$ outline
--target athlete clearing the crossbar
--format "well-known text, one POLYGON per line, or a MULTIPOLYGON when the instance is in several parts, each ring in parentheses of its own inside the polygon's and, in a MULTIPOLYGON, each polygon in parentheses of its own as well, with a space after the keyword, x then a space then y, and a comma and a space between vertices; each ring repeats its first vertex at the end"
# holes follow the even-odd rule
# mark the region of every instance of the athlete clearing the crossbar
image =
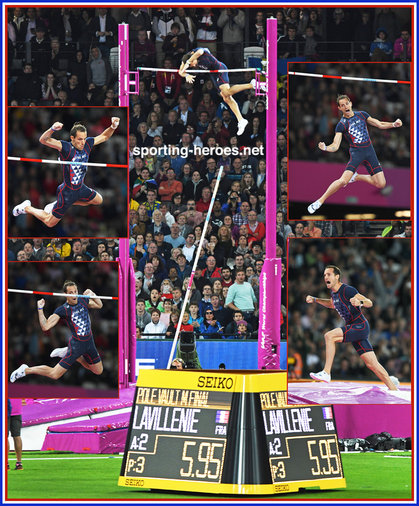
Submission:
POLYGON ((363 361, 390 390, 398 390, 399 381, 396 377, 391 377, 379 362, 368 339, 369 333, 369 323, 361 311, 362 307, 370 308, 374 305, 371 300, 361 294, 353 287, 341 282, 341 272, 339 268, 329 264, 324 271, 324 280, 327 288, 331 290, 331 298, 322 299, 307 295, 306 302, 319 304, 324 307, 336 310, 345 323, 343 327, 333 329, 324 335, 326 346, 326 359, 324 369, 318 373, 310 373, 311 378, 320 381, 331 382, 331 372, 336 350, 336 343, 345 342, 351 342, 353 346, 363 361))
MULTIPOLYGON (((224 102, 228 105, 235 115, 238 122, 238 128, 237 135, 242 135, 248 123, 243 117, 236 101, 234 100, 233 95, 242 91, 256 88, 256 79, 252 79, 251 83, 234 85, 230 87, 228 72, 221 72, 217 73, 210 73, 210 77, 221 96, 224 102)), ((200 48, 198 47, 183 56, 181 65, 179 71, 179 75, 185 78, 188 83, 193 83, 196 76, 187 73, 188 68, 192 69, 196 68, 204 70, 228 70, 225 64, 216 59, 207 48, 200 48)), ((266 92, 266 84, 261 82, 261 89, 266 92)))
POLYGON ((343 114, 335 129, 335 134, 333 142, 327 146, 323 141, 318 144, 319 150, 330 152, 335 152, 339 149, 343 135, 349 143, 350 159, 341 177, 331 183, 324 194, 317 200, 308 206, 308 212, 312 214, 317 211, 326 200, 329 197, 348 184, 358 181, 365 182, 372 185, 381 190, 385 189, 386 181, 383 171, 371 142, 368 130, 368 125, 376 127, 383 130, 402 127, 402 122, 399 118, 393 122, 384 122, 371 117, 366 111, 353 111, 351 99, 346 95, 339 95, 337 99, 338 110, 343 114), (363 164, 370 175, 361 175, 357 173, 357 168, 363 164))
POLYGON ((54 227, 62 218, 71 205, 87 206, 92 205, 102 205, 103 197, 97 192, 84 184, 84 179, 87 172, 88 166, 83 164, 88 162, 90 153, 93 147, 107 141, 119 126, 120 117, 111 117, 111 126, 95 137, 87 137, 87 129, 82 123, 75 123, 70 132, 70 142, 54 139, 52 135, 63 128, 63 123, 56 122, 42 134, 39 140, 41 144, 57 150, 61 161, 74 161, 74 164, 62 164, 64 182, 57 189, 57 200, 50 204, 46 205, 44 209, 38 209, 33 207, 30 200, 26 200, 13 208, 13 215, 31 214, 41 221, 48 227, 54 227))
POLYGON ((85 368, 97 375, 103 374, 103 364, 94 342, 88 309, 101 309, 103 305, 101 300, 95 297, 95 293, 89 289, 85 290, 83 295, 89 295, 93 298, 85 298, 77 297, 78 293, 77 285, 72 281, 65 281, 63 288, 63 292, 69 295, 65 303, 57 308, 52 315, 47 318, 44 313, 45 299, 40 299, 37 303, 38 315, 41 328, 45 332, 56 326, 62 318, 71 330, 71 336, 67 347, 54 349, 49 356, 62 358, 54 367, 43 365, 31 367, 24 363, 10 375, 10 379, 12 383, 19 379, 32 374, 46 376, 57 381, 77 361, 85 368))

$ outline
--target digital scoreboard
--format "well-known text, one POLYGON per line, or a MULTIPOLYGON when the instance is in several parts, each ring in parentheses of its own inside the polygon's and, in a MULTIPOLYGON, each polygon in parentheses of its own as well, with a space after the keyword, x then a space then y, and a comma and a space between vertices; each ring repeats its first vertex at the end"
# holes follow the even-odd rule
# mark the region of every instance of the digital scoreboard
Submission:
POLYGON ((119 482, 121 486, 229 494, 271 494, 296 491, 302 487, 340 488, 345 486, 332 408, 328 406, 287 406, 286 373, 274 371, 236 371, 232 373, 214 371, 142 370, 139 374, 119 482))

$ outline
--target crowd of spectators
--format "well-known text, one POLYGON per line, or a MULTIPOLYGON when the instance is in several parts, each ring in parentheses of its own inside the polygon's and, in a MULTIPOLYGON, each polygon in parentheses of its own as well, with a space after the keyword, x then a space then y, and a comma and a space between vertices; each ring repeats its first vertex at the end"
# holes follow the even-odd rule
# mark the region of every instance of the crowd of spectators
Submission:
MULTIPOLYGON (((249 124, 242 136, 237 137, 237 120, 218 95, 212 80, 203 75, 192 85, 181 81, 177 74, 157 73, 155 77, 146 73, 141 77, 139 96, 131 96, 130 135, 130 224, 131 250, 137 277, 137 313, 138 335, 143 338, 152 337, 173 338, 176 326, 204 338, 244 339, 257 338, 259 276, 263 263, 265 244, 265 138, 266 120, 265 101, 255 96, 253 90, 236 94, 235 98, 249 124), (210 203, 218 170, 222 165, 223 173, 194 277, 190 301, 184 321, 179 322, 179 317, 210 203), (199 151, 202 147, 231 148, 236 154, 213 152, 205 156, 199 151), (244 148, 256 148, 257 154, 248 154, 244 148)), ((220 53, 216 40, 216 30, 210 35, 208 28, 236 16, 236 32, 244 19, 241 9, 223 9, 217 19, 209 7, 205 12, 206 31, 200 23, 197 45, 207 47, 227 65, 237 67, 240 44, 231 39, 220 53)), ((166 53, 160 62, 167 69, 179 64, 178 57, 166 53)), ((159 44, 156 38, 156 56, 139 64, 159 64, 159 44)), ((286 139, 286 113, 279 126, 280 135, 286 139)), ((257 25, 265 24, 264 13, 255 11, 257 25)), ((248 83, 252 76, 246 72, 240 79, 248 83)), ((287 155, 285 142, 282 158, 287 155)), ((286 98, 286 85, 281 92, 286 98)), ((167 45, 166 38, 161 47, 167 45)))
MULTIPOLYGON (((99 206, 71 206, 65 217, 55 228, 49 228, 30 215, 12 216, 13 207, 28 198, 34 207, 43 209, 46 205, 56 200, 57 187, 63 182, 62 169, 59 164, 8 161, 8 206, 9 212, 8 237, 15 237, 75 237, 79 236, 96 237, 123 237, 127 235, 127 169, 108 167, 89 167, 85 179, 85 184, 99 192, 103 198, 103 204, 99 206)), ((63 130, 54 134, 54 138, 70 142, 70 130, 75 122, 80 122, 87 127, 87 136, 92 137, 99 135, 110 126, 112 116, 121 117, 120 125, 109 140, 92 149, 88 162, 127 165, 127 111, 119 107, 105 108, 28 108, 8 108, 8 137, 7 152, 8 156, 51 160, 57 160, 57 151, 42 145, 39 141, 41 134, 47 130, 57 121, 63 124, 63 130)))
MULTIPOLYGON (((119 254, 119 239, 109 238, 74 238, 70 239, 60 238, 47 239, 43 238, 12 238, 8 239, 7 253, 8 261, 115 261, 119 254)), ((402 222, 379 222, 378 229, 374 228, 374 233, 371 228, 374 222, 328 221, 315 222, 311 221, 291 221, 283 226, 281 219, 282 214, 279 210, 277 225, 277 242, 281 248, 285 244, 284 239, 293 238, 348 237, 383 237, 412 238, 412 225, 410 221, 402 222)), ((196 246, 191 233, 186 239, 185 244, 182 249, 183 255, 179 259, 180 263, 185 265, 182 270, 186 269, 187 275, 192 271, 191 264, 196 246)), ((141 238, 135 243, 131 239, 131 253, 136 269, 139 265, 135 250, 141 248, 141 238)), ((250 267, 245 270, 247 276, 251 281, 263 264, 259 260, 256 271, 250 267)), ((214 283, 219 295, 222 291, 217 279, 214 283)), ((172 251, 166 247, 167 252, 172 257, 172 251)), ((220 263, 222 263, 222 257, 218 256, 220 263)), ((157 238, 161 238, 162 234, 157 234, 157 238)), ((222 274, 222 269, 217 271, 222 274)), ((244 238, 240 241, 244 244, 244 238)))
MULTIPOLYGON (((410 167, 410 106, 411 98, 409 85, 404 84, 390 85, 386 83, 375 83, 363 81, 346 81, 344 86, 340 80, 332 79, 318 79, 300 76, 292 76, 290 90, 290 117, 289 134, 290 154, 291 160, 308 160, 327 163, 331 161, 331 155, 317 148, 319 141, 328 143, 332 141, 335 133, 335 127, 341 117, 335 100, 339 94, 347 94, 352 101, 354 110, 365 111, 373 117, 383 121, 394 121, 397 117, 403 120, 403 129, 378 130, 374 128, 369 129, 373 144, 382 165, 388 167, 410 167)), ((370 63, 366 64, 350 62, 352 63, 311 64, 309 68, 303 63, 293 63, 290 70, 298 72, 307 72, 319 74, 410 81, 410 65, 403 63, 370 63)), ((333 162, 347 163, 348 152, 345 146, 333 154, 333 162)))
MULTIPOLYGON (((131 250, 137 281, 137 304, 142 303, 148 313, 157 309, 160 313, 157 323, 167 319, 164 336, 177 321, 207 214, 219 167, 224 169, 194 279, 191 302, 198 302, 198 311, 190 303, 187 325, 192 325, 199 334, 224 337, 255 336, 258 314, 259 277, 265 256, 266 146, 266 115, 264 99, 247 90, 235 95, 242 113, 249 123, 243 135, 237 138, 237 122, 218 94, 211 79, 203 73, 191 84, 185 83, 176 72, 140 73, 139 94, 130 94, 129 153, 129 231, 131 250), (202 148, 231 148, 236 151, 232 154, 215 151, 208 155, 198 151, 202 148), (235 322, 234 332, 227 326, 235 322), (244 148, 255 148, 251 154, 244 148)), ((282 38, 293 28, 297 37, 306 36, 310 28, 324 40, 329 41, 336 9, 270 9, 206 8, 174 9, 169 7, 160 9, 66 9, 17 9, 9 11, 9 103, 13 105, 38 105, 44 99, 48 105, 114 105, 118 95, 117 66, 112 65, 117 44, 116 25, 123 20, 129 24, 131 70, 138 66, 177 67, 182 54, 197 46, 209 48, 214 55, 230 67, 246 67, 244 48, 255 45, 266 50, 266 18, 273 14, 278 20, 279 53, 286 43, 291 52, 300 45, 282 38), (25 59, 24 55, 33 54, 29 46, 39 44, 39 27, 43 28, 45 67, 41 75, 38 58, 25 59), (21 70, 28 84, 25 90, 41 87, 46 93, 32 97, 15 95, 21 70)), ((277 131, 279 219, 277 256, 282 258, 285 273, 286 257, 285 236, 296 231, 287 223, 287 79, 278 79, 278 127, 277 131)), ((373 25, 381 15, 383 27, 385 14, 394 19, 393 32, 398 31, 409 9, 367 9, 373 25)), ((250 82, 252 74, 231 75, 231 81, 250 82)), ((338 45, 332 43, 322 56, 332 60, 338 45)), ((326 222, 322 227, 322 236, 332 235, 332 222, 326 222)), ((345 22, 362 11, 344 8, 345 22)), ((285 276, 282 276, 283 312, 286 298, 285 276)), ((312 39, 307 38, 304 48, 313 47, 312 39)), ((144 334, 145 325, 138 328, 139 336, 144 334)))
POLYGON ((119 240, 113 238, 103 239, 79 238, 67 239, 59 238, 47 239, 37 238, 29 239, 13 238, 8 240, 8 248, 7 252, 9 261, 107 261, 113 261, 117 259, 119 252, 119 240))
MULTIPOLYGON (((330 293, 323 282, 323 273, 326 265, 336 265, 342 270, 342 282, 355 287, 359 292, 373 301, 373 308, 362 310, 369 322, 371 331, 369 339, 380 362, 391 375, 395 375, 402 381, 411 381, 411 266, 411 242, 404 239, 352 239, 341 239, 290 241, 288 276, 288 341, 292 362, 300 365, 295 368, 291 366, 288 373, 292 378, 301 377, 308 378, 309 373, 321 370, 325 360, 324 334, 331 329, 342 326, 343 322, 336 311, 325 309, 320 306, 305 303, 306 296, 311 295, 321 298, 330 298, 330 293)), ((351 344, 341 344, 336 345, 336 355, 332 372, 332 378, 351 380, 373 378, 363 364, 351 344)))
POLYGON ((281 36, 278 41, 278 53, 280 58, 287 58, 304 57, 306 61, 411 61, 410 14, 406 11, 402 12, 396 9, 384 8, 380 9, 368 8, 352 9, 338 8, 324 9, 319 8, 303 9, 293 7, 279 14, 281 36))
MULTIPOLYGON (((411 61, 410 8, 302 8, 250 9, 209 7, 199 8, 96 8, 25 8, 8 8, 8 41, 9 105, 117 105, 117 69, 118 23, 128 23, 133 66, 164 66, 166 57, 171 65, 178 65, 182 56, 189 50, 198 46, 207 47, 231 68, 243 60, 244 48, 249 46, 266 48, 266 19, 274 15, 278 21, 278 53, 280 58, 302 57, 308 61, 411 61)), ((175 77, 170 75, 171 84, 154 83, 157 93, 163 94, 167 85, 172 87, 171 95, 179 90, 175 77)))
MULTIPOLYGON (((52 349, 66 346, 70 336, 70 331, 66 324, 62 322, 48 332, 43 333, 39 324, 36 301, 43 296, 8 293, 8 370, 13 371, 22 363, 33 365, 55 365, 58 360, 49 358, 52 349)), ((8 262, 8 288, 31 290, 61 292, 65 280, 72 280, 76 282, 80 293, 89 288, 97 295, 118 295, 118 269, 116 264, 104 263, 62 263, 58 266, 51 263, 34 263, 24 264, 17 262, 8 262)), ((89 311, 94 339, 104 365, 103 375, 96 376, 76 364, 59 380, 64 385, 79 386, 85 388, 115 389, 118 385, 118 304, 113 301, 104 301, 103 309, 89 311)), ((48 317, 56 308, 64 302, 64 298, 44 296, 46 301, 45 312, 48 317)), ((49 384, 51 380, 38 376, 29 376, 26 381, 39 384, 49 384)))

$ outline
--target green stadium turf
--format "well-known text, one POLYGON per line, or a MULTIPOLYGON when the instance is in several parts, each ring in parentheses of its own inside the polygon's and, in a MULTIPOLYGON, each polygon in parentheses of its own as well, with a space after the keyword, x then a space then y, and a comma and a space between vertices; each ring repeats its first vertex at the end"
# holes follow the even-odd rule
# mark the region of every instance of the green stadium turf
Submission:
MULTIPOLYGON (((14 453, 9 454, 10 469, 7 474, 7 500, 26 499, 96 499, 149 500, 194 499, 219 500, 223 496, 203 494, 191 494, 162 491, 148 491, 117 486, 122 457, 118 455, 83 455, 68 453, 34 452, 24 452, 23 459, 24 470, 14 471, 14 453)), ((343 499, 410 499, 412 494, 411 488, 412 463, 411 452, 381 452, 379 453, 352 453, 342 454, 342 462, 347 485, 347 489, 322 491, 312 489, 302 490, 298 493, 259 497, 267 499, 343 499)), ((247 500, 258 499, 258 496, 246 496, 247 500)), ((233 496, 239 498, 244 496, 233 496)))

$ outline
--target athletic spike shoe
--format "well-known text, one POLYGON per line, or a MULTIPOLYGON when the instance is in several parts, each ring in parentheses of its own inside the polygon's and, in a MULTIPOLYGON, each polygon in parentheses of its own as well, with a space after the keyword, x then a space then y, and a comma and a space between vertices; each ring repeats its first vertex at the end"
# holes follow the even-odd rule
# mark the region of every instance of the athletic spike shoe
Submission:
POLYGON ((400 384, 400 382, 397 377, 393 376, 390 376, 390 379, 394 385, 398 388, 399 388, 400 384))
POLYGON ((320 203, 317 199, 316 201, 309 205, 308 208, 307 207, 309 213, 312 214, 316 211, 321 207, 322 203, 320 203))
POLYGON ((25 200, 20 204, 14 207, 13 210, 13 216, 17 217, 18 216, 22 214, 26 214, 25 208, 31 205, 31 201, 29 200, 25 200))
POLYGON ((245 129, 248 124, 248 121, 244 119, 242 119, 242 120, 238 122, 238 128, 237 135, 239 136, 243 134, 245 129))
POLYGON ((329 374, 324 371, 320 371, 322 372, 314 373, 310 373, 310 377, 315 380, 318 381, 320 381, 328 383, 331 381, 331 377, 330 374, 329 374))
MULTIPOLYGON (((259 85, 260 90, 264 92, 267 92, 267 86, 266 82, 260 82, 259 85)), ((252 85, 255 90, 256 88, 256 79, 252 79, 251 82, 252 85)))
POLYGON ((348 184, 352 183, 356 181, 356 177, 358 174, 359 173, 355 172, 354 173, 348 182, 348 184))
POLYGON ((23 470, 23 466, 21 462, 16 462, 15 469, 16 470, 23 470))
POLYGON ((26 376, 25 370, 29 367, 28 365, 24 364, 22 364, 19 368, 12 372, 10 379, 11 383, 13 383, 18 379, 22 378, 22 377, 26 376))
POLYGON ((46 205, 44 208, 44 211, 49 214, 51 214, 53 208, 57 201, 55 201, 51 203, 46 205))
POLYGON ((68 348, 68 347, 65 347, 61 348, 57 348, 52 351, 50 355, 51 358, 58 357, 62 358, 67 354, 68 348))

